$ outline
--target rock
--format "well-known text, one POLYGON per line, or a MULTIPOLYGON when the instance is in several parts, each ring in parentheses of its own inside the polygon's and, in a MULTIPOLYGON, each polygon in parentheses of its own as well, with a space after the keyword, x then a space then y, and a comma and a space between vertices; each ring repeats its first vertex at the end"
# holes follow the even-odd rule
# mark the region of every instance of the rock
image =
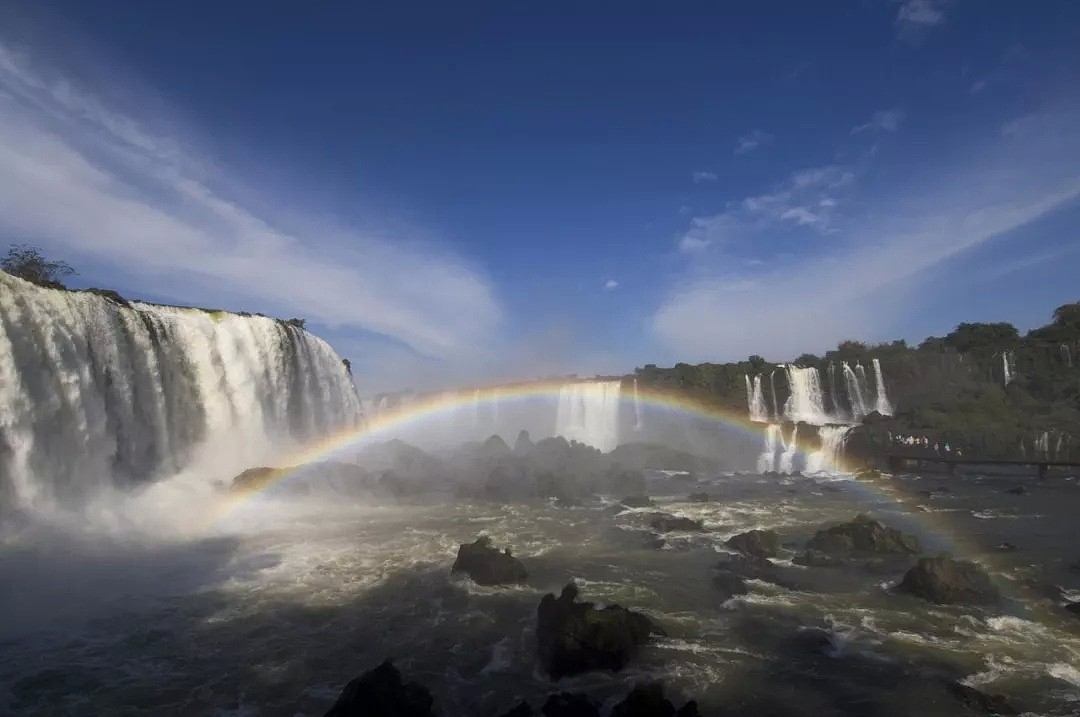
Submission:
POLYGON ((1080 602, 1071 602, 1065 605, 1064 609, 1076 617, 1080 617, 1080 602))
POLYGON ((725 544, 745 555, 761 558, 775 557, 779 548, 779 535, 773 530, 751 530, 734 536, 728 539, 725 544))
POLYGON ((890 418, 885 416, 876 410, 869 412, 863 419, 862 422, 865 425, 873 425, 882 423, 886 423, 891 420, 890 418))
POLYGON ((550 696, 542 708, 542 714, 546 717, 599 717, 599 710, 596 704, 583 694, 571 693, 560 693, 550 696))
POLYGON ((638 647, 648 642, 653 633, 662 631, 645 615, 613 604, 598 610, 590 602, 576 602, 578 591, 577 586, 570 582, 557 598, 551 593, 544 596, 538 608, 537 633, 537 647, 544 668, 553 679, 594 670, 621 670, 635 653, 638 647))
POLYGON ((518 435, 514 445, 513 451, 515 454, 522 455, 526 454, 532 451, 535 446, 528 433, 526 430, 521 430, 518 435))
POLYGON ((522 563, 511 555, 509 549, 501 552, 491 546, 490 537, 482 536, 472 543, 460 545, 457 557, 451 572, 464 572, 479 585, 492 585, 524 582, 528 575, 522 563))
POLYGON ((859 515, 852 521, 818 531, 807 544, 807 548, 830 554, 845 553, 917 553, 919 548, 917 538, 906 535, 864 515, 859 515))
POLYGON ((951 488, 944 486, 938 486, 935 490, 935 492, 943 494, 951 494, 952 492, 951 488))
POLYGON ((335 703, 327 713, 325 717, 431 717, 433 701, 428 689, 416 683, 403 683, 400 673, 388 659, 383 664, 348 683, 335 703))
POLYGON ((1015 495, 1025 495, 1029 493, 1028 489, 1024 486, 1015 486, 1017 487, 1010 488, 1004 491, 1005 493, 1015 495))
POLYGON ((611 717, 698 717, 697 703, 692 700, 677 711, 672 703, 665 698, 663 684, 658 682, 643 686, 635 686, 623 701, 617 704, 611 712, 611 717))
POLYGON ((88 288, 85 291, 102 297, 114 304, 120 306, 127 308, 131 308, 131 303, 114 290, 97 288, 88 288))
POLYGON ((700 532, 705 530, 703 523, 686 517, 660 514, 653 517, 650 521, 649 525, 655 530, 661 533, 665 533, 675 531, 700 532))
POLYGON ((623 498, 620 503, 627 508, 633 508, 652 507, 655 505, 651 498, 650 498, 642 494, 640 495, 634 495, 623 498))
POLYGON ((998 694, 990 695, 958 682, 950 682, 947 686, 950 693, 969 709, 977 714, 994 715, 1014 715, 1018 714, 1004 695, 998 694))
POLYGON ((975 563, 964 561, 956 561, 945 556, 920 558, 917 565, 908 571, 896 589, 899 592, 911 594, 939 604, 989 604, 997 601, 999 595, 989 578, 975 563))
POLYGON ((687 499, 689 502, 704 503, 711 501, 711 496, 706 492, 696 492, 689 494, 687 499))
POLYGON ((501 717, 533 717, 534 711, 527 701, 522 700, 513 708, 509 711, 501 715, 501 717))
POLYGON ((1010 552, 1014 551, 1018 549, 1016 545, 1009 542, 1003 542, 994 546, 994 550, 998 552, 1010 552))
POLYGON ((233 478, 231 483, 230 490, 234 492, 250 492, 258 490, 270 483, 282 473, 284 469, 268 467, 254 467, 246 470, 233 478))
POLYGON ((664 538, 654 533, 646 533, 642 543, 644 547, 652 549, 662 549, 666 544, 664 538))
POLYGON ((747 594, 749 590, 746 584, 746 579, 729 569, 719 569, 713 580, 713 584, 721 594, 723 600, 727 600, 735 596, 747 594))

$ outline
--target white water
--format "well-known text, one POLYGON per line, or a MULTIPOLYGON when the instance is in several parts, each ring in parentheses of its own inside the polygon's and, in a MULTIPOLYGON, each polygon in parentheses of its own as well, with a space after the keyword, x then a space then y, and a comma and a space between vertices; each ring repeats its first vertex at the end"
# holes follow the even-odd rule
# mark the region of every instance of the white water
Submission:
POLYGON ((766 430, 763 449, 757 460, 757 469, 758 473, 762 473, 775 472, 777 465, 777 452, 782 443, 781 427, 777 424, 769 424, 766 430))
POLYGON ((884 381, 879 359, 875 358, 872 361, 875 378, 876 399, 875 410, 879 413, 885 416, 891 416, 893 412, 892 406, 888 398, 886 385, 884 381))
POLYGON ((855 368, 860 394, 863 400, 864 412, 869 413, 869 407, 866 402, 869 398, 871 393, 867 373, 865 367, 858 361, 855 368))
POLYGON ((1044 431, 1044 432, 1037 436, 1034 442, 1034 456, 1040 458, 1050 458, 1049 437, 1049 433, 1044 431))
POLYGON ((779 419, 780 415, 778 405, 777 395, 775 383, 775 369, 770 374, 770 384, 772 401, 773 415, 774 418, 779 419))
MULTIPOLYGON (((794 460, 797 450, 798 425, 797 424, 792 427, 791 437, 789 441, 784 442, 783 451, 780 458, 778 471, 785 474, 790 474, 794 472, 794 460)), ((781 433, 781 440, 783 438, 781 433)))
POLYGON ((358 424, 362 417, 359 397, 342 361, 325 342, 297 328, 269 318, 140 304, 127 308, 91 293, 45 289, 0 273, 0 503, 19 509, 81 506, 103 491, 147 483, 197 465, 211 467, 223 480, 317 437, 358 424))
POLYGON ((785 369, 791 394, 784 406, 784 414, 787 419, 794 422, 800 421, 818 425, 834 422, 832 418, 826 413, 823 403, 823 393, 817 369, 812 367, 806 368, 786 364, 785 369))
POLYGON ((834 471, 838 469, 839 460, 842 457, 844 442, 852 427, 848 426, 832 425, 834 426, 823 426, 818 429, 821 446, 819 450, 807 456, 806 473, 813 473, 834 471))
POLYGON ((836 377, 836 367, 835 363, 830 363, 828 367, 828 387, 834 416, 839 417, 843 416, 844 412, 841 408, 839 401, 839 388, 836 377))
POLYGON ((640 432, 643 428, 643 421, 639 394, 638 389, 638 382, 637 378, 633 378, 633 403, 635 423, 634 430, 640 432))
POLYGON ((856 373, 852 369, 847 362, 842 362, 842 371, 844 376, 848 397, 851 407, 853 420, 858 421, 868 413, 866 403, 856 373))
POLYGON ((762 383, 760 374, 755 376, 751 379, 749 375, 744 376, 747 392, 750 420, 756 422, 766 422, 768 419, 768 411, 765 405, 762 388, 762 383))
POLYGON ((1008 386, 1013 379, 1013 373, 1010 366, 1010 360, 1009 353, 1006 351, 1002 352, 1003 368, 1003 375, 1004 385, 1008 386))
POLYGON ((607 381, 575 382, 566 384, 560 389, 556 420, 555 435, 587 444, 606 452, 614 449, 619 443, 618 429, 621 380, 607 381))
POLYGON ((1070 368, 1074 367, 1073 366, 1072 354, 1070 348, 1067 344, 1062 344, 1060 347, 1063 362, 1070 368))

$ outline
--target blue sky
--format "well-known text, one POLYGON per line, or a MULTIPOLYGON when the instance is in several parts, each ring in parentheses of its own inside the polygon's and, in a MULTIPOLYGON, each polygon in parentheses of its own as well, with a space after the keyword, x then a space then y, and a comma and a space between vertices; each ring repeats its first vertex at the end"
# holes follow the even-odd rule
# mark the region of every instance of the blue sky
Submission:
POLYGON ((779 361, 850 338, 920 340, 964 320, 1008 320, 1029 329, 1078 294, 1080 194, 1080 5, 1055 0, 1029 4, 964 0, 736 3, 394 3, 380 10, 345 3, 300 11, 295 4, 148 3, 41 1, 0 9, 0 229, 9 240, 33 242, 78 266, 80 285, 106 285, 136 297, 303 317, 354 363, 360 384, 373 389, 568 372, 623 372, 648 362, 733 360, 755 352, 779 361))

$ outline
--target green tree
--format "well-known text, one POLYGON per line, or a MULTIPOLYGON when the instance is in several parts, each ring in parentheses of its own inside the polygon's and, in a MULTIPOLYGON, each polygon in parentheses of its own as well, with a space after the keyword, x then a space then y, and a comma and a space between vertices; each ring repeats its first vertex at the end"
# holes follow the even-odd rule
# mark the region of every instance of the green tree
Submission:
POLYGON ((5 272, 39 285, 63 288, 61 278, 78 273, 70 265, 63 261, 49 261, 38 248, 24 244, 11 245, 6 255, 0 261, 0 266, 5 272))
POLYGON ((1015 326, 1006 322, 994 323, 960 323, 956 329, 945 337, 945 342, 961 353, 965 353, 973 350, 986 349, 996 350, 1013 347, 1020 337, 1015 326))
POLYGON ((1080 330, 1080 302, 1075 302, 1057 307, 1053 313, 1053 323, 1061 327, 1074 330, 1080 330))

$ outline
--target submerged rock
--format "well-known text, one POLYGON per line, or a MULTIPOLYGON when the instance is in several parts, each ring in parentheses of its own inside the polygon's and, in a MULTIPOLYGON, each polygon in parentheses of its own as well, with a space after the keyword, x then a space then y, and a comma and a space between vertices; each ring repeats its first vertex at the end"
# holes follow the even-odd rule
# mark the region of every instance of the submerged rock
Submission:
POLYGON ((939 604, 989 604, 997 601, 999 594, 991 582, 989 576, 973 562, 953 560, 945 556, 920 558, 917 565, 908 571, 896 589, 898 592, 911 594, 939 604))
POLYGON ((778 551, 780 542, 779 535, 773 530, 751 530, 731 537, 726 541, 726 545, 748 556, 760 558, 768 558, 775 557, 778 551))
POLYGON ((838 567, 844 565, 843 558, 813 549, 807 549, 804 553, 794 557, 792 562, 798 565, 810 567, 838 567))
POLYGON ((457 557, 451 572, 464 572, 479 585, 492 585, 524 582, 527 578, 527 573, 521 562, 512 556, 508 548, 503 553, 492 547, 490 537, 482 536, 472 543, 460 545, 457 557))
POLYGON ((651 518, 649 525, 655 530, 661 533, 677 531, 696 532, 700 532, 705 530, 703 523, 700 521, 681 516, 674 516, 666 514, 659 514, 651 518))
POLYGON ((1028 489, 1023 485, 1010 488, 1003 491, 1008 494, 1017 495, 1025 495, 1029 493, 1028 489))
POLYGON ((998 694, 987 694, 959 682, 952 682, 948 684, 948 691, 971 711, 977 714, 992 715, 1018 715, 1017 711, 1012 706, 1004 695, 998 694))
POLYGON ((403 683, 400 673, 388 659, 383 664, 348 683, 335 703, 324 717, 432 717, 433 700, 428 690, 421 685, 414 683, 403 683))
POLYGON ((648 642, 652 634, 662 631, 645 615, 613 604, 598 610, 590 602, 577 602, 578 588, 571 583, 564 587, 558 598, 549 593, 543 597, 539 606, 536 633, 539 656, 546 671, 554 679, 593 670, 621 670, 635 653, 638 647, 648 642))
POLYGON ((652 499, 645 495, 640 494, 625 497, 620 501, 621 505, 628 508, 633 508, 652 507, 655 505, 652 499))
POLYGON ((625 699, 614 707, 611 713, 611 717, 699 717, 696 701, 689 701, 681 708, 676 710, 672 702, 664 697, 664 688, 662 683, 658 682, 643 686, 635 686, 625 699))
POLYGON ((858 515, 854 520, 818 531, 807 544, 807 548, 830 554, 847 553, 897 553, 916 554, 919 549, 917 538, 902 533, 864 515, 858 515))
POLYGON ((546 717, 599 717, 599 707, 584 694, 574 693, 560 693, 549 696, 541 710, 542 714, 546 717))

